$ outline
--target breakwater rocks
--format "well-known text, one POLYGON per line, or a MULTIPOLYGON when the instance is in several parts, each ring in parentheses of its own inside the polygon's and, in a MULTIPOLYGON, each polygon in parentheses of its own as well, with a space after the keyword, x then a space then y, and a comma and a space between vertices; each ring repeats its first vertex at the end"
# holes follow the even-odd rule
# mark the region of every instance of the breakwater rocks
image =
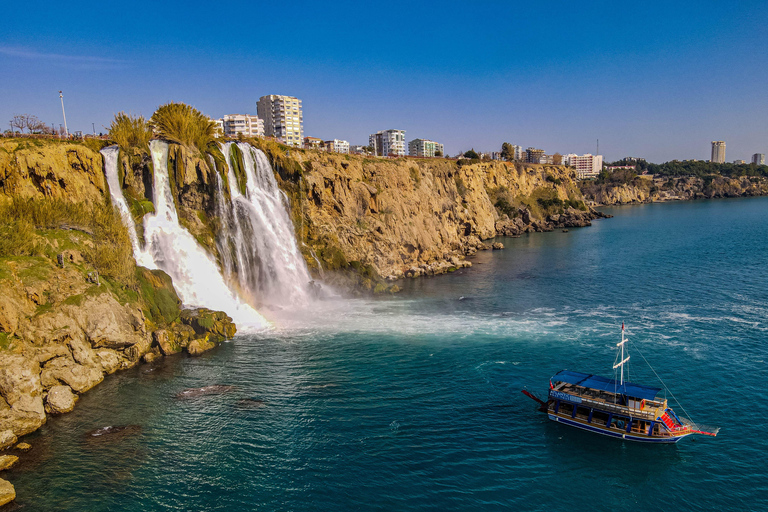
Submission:
POLYGON ((604 206, 682 200, 761 196, 768 195, 768 179, 761 177, 692 176, 676 177, 638 176, 627 182, 613 183, 581 182, 580 187, 586 201, 593 206, 604 206))

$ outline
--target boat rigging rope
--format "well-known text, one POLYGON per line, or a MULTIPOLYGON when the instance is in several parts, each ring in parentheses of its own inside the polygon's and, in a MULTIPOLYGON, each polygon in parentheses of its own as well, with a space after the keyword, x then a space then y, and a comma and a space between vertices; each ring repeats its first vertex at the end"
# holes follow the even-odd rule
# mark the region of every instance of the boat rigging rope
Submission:
POLYGON ((685 414, 685 415, 689 421, 693 422, 690 416, 679 401, 672 392, 667 386, 655 370, 650 364, 644 356, 637 346, 632 346, 641 356, 648 365, 664 387, 666 391, 670 394, 680 408, 685 414))

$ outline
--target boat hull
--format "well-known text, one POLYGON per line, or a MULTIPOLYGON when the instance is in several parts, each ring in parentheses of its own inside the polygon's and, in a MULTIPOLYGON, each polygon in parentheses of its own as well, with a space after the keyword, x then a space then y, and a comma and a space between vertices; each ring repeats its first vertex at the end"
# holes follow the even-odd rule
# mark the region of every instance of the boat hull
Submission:
POLYGON ((672 444, 677 442, 687 436, 691 433, 661 437, 642 435, 635 433, 628 433, 624 431, 620 431, 586 423, 579 422, 572 419, 549 413, 548 418, 559 423, 578 428, 591 432, 615 438, 639 442, 650 443, 672 444))

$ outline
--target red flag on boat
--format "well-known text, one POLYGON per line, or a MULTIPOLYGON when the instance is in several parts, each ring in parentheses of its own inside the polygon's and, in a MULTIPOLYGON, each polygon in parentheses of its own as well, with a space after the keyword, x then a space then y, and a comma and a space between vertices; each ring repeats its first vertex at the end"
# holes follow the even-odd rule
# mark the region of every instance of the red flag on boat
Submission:
POLYGON ((625 327, 624 329, 624 324, 622 321, 622 331, 624 331, 625 327))

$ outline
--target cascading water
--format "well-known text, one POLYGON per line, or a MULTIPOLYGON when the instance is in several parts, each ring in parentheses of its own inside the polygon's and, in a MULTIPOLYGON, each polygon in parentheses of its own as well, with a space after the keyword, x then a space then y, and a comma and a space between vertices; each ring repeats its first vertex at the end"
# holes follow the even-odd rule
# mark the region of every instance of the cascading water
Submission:
POLYGON ((150 144, 154 173, 154 213, 144 216, 144 232, 145 248, 141 247, 130 211, 122 193, 117 172, 117 146, 104 149, 105 169, 112 197, 130 231, 135 258, 142 267, 162 269, 172 277, 177 293, 185 305, 226 311, 238 324, 239 328, 268 326, 267 321, 250 305, 261 304, 278 307, 306 305, 317 290, 298 247, 289 213, 288 197, 279 189, 266 154, 245 143, 238 143, 244 162, 245 194, 241 193, 230 159, 231 142, 222 145, 228 168, 229 201, 225 195, 223 179, 216 172, 216 211, 221 227, 216 236, 224 275, 219 271, 215 259, 199 246, 193 236, 180 225, 168 173, 168 144, 154 139, 150 144))
POLYGON ((153 261, 141 249, 139 242, 134 220, 126 201, 122 193, 122 188, 119 181, 117 162, 119 151, 119 147, 115 145, 100 150, 104 158, 104 165, 105 173, 109 187, 112 200, 119 210, 124 223, 129 231, 134 257, 139 265, 149 268, 156 268, 153 261))
MULTIPOLYGON (((243 156, 246 181, 245 195, 241 194, 229 159, 232 142, 222 145, 222 150, 227 160, 229 188, 232 204, 231 215, 221 216, 230 223, 219 234, 219 246, 232 249, 235 256, 229 258, 229 267, 225 269, 229 278, 236 279, 240 290, 256 302, 280 306, 307 304, 311 296, 311 277, 297 245, 292 223, 288 213, 288 201, 284 193, 279 189, 267 157, 263 152, 246 143, 237 144, 243 156)), ((218 200, 222 205, 225 201, 222 192, 218 200)))
POLYGON ((180 226, 173 196, 171 192, 167 164, 168 146, 165 142, 153 140, 150 145, 155 177, 154 190, 155 213, 144 216, 144 236, 146 243, 145 251, 156 267, 162 269, 172 277, 177 293, 185 305, 208 308, 227 312, 235 321, 240 329, 265 327, 269 324, 255 309, 242 301, 228 288, 214 261, 187 230, 180 226))

